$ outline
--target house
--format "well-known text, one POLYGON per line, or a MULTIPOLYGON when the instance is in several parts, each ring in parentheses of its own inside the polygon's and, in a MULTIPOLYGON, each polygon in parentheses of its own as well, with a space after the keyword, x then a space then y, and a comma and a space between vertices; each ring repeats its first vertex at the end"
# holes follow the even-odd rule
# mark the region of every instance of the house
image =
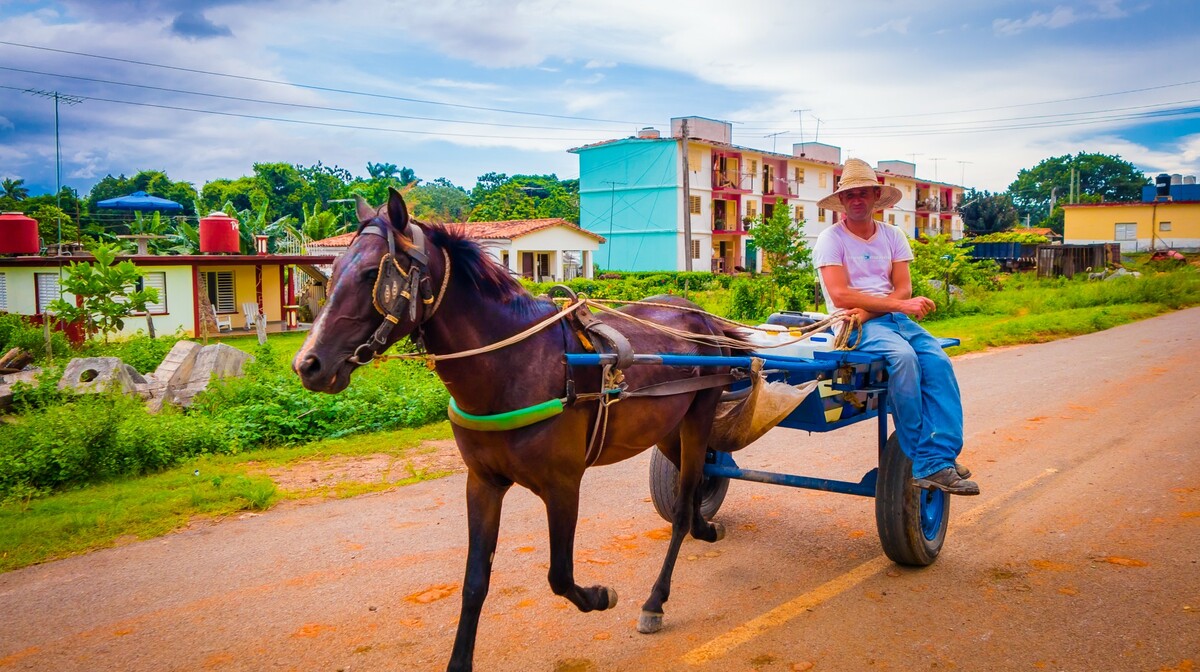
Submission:
MULTIPOLYGON (((835 191, 841 168, 841 148, 816 142, 794 143, 791 155, 732 145, 732 123, 698 117, 672 118, 672 137, 664 138, 655 128, 642 129, 636 137, 608 140, 571 149, 580 160, 580 204, 582 228, 602 235, 609 241, 600 248, 598 262, 601 268, 623 270, 692 270, 731 272, 739 268, 756 270, 763 266, 747 224, 760 214, 769 218, 777 207, 787 207, 793 219, 804 222, 803 235, 811 243, 821 231, 835 223, 834 214, 817 207, 818 200, 835 191), (686 125, 686 173, 683 168, 682 136, 686 125), (683 215, 685 187, 688 197, 686 223, 683 215)), ((962 237, 962 222, 953 211, 962 194, 962 187, 916 178, 914 164, 895 161, 880 163, 880 181, 897 185, 906 198, 880 215, 913 235, 935 230, 962 237)))
POLYGON ((1144 187, 1141 202, 1129 202, 1064 205, 1064 243, 1069 244, 1118 242, 1123 252, 1167 248, 1190 250, 1200 249, 1200 185, 1195 184, 1195 177, 1168 176, 1158 175, 1158 184, 1144 187))
MULTIPOLYGON (((236 331, 246 327, 242 304, 254 302, 267 321, 280 323, 282 328, 295 327, 299 278, 297 269, 310 276, 319 290, 327 280, 313 266, 332 263, 333 257, 301 255, 136 255, 118 257, 132 262, 144 273, 143 284, 158 290, 159 301, 148 308, 156 333, 174 333, 181 330, 191 336, 214 335, 218 333, 214 311, 221 321, 229 320, 236 331)), ((91 255, 79 254, 72 256, 52 256, 34 255, 0 258, 0 311, 40 317, 45 314, 47 305, 55 299, 74 300, 69 293, 60 292, 60 278, 65 276, 69 263, 92 261, 91 255)), ((145 319, 134 317, 125 320, 124 336, 147 330, 145 319)))
MULTIPOLYGON (((453 225, 463 227, 470 238, 479 242, 487 252, 516 275, 535 281, 563 281, 578 277, 592 278, 595 264, 595 253, 605 239, 597 234, 583 229, 567 220, 559 218, 457 223, 453 225)), ((337 256, 346 250, 356 233, 347 233, 311 243, 308 248, 311 253, 337 256)))

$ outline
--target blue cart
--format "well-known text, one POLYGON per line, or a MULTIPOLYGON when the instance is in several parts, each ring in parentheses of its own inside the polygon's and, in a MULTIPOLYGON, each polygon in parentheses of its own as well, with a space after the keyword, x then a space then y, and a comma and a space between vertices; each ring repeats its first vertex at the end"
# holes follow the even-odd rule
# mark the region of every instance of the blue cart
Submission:
MULTIPOLYGON (((945 541, 950 505, 949 497, 941 490, 919 488, 911 478, 911 460, 902 452, 894 432, 889 433, 886 405, 886 368, 882 357, 853 351, 814 352, 813 358, 796 358, 759 354, 769 379, 798 384, 818 379, 818 387, 778 426, 823 433, 875 418, 878 426, 878 465, 856 482, 738 468, 731 453, 712 451, 708 452, 701 489, 701 513, 709 520, 720 509, 731 480, 742 480, 871 497, 875 499, 877 528, 883 550, 890 559, 902 565, 926 566, 935 561, 945 541)), ((652 501, 659 514, 669 523, 677 496, 678 470, 657 450, 652 451, 650 482, 652 501)), ((634 364, 749 367, 752 358, 673 355, 636 355, 634 364)), ((613 355, 567 354, 568 363, 581 366, 605 364, 613 355)), ((942 338, 942 348, 959 345, 958 339, 942 338)))

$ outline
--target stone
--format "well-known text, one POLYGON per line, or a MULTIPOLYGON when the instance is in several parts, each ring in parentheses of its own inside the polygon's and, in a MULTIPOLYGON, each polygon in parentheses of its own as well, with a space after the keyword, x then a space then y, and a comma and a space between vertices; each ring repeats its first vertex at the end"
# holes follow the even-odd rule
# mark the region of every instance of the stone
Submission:
POLYGON ((126 394, 138 392, 138 386, 147 384, 146 379, 132 367, 115 357, 73 358, 68 364, 58 384, 58 389, 62 390, 70 388, 79 393, 103 393, 114 387, 121 392, 126 394))

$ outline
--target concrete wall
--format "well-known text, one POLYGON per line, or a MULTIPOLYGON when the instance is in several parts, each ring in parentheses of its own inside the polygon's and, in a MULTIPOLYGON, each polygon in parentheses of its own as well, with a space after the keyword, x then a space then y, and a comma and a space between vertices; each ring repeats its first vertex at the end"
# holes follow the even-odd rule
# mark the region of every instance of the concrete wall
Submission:
POLYGON ((1120 242, 1124 251, 1148 250, 1153 243, 1157 248, 1170 247, 1185 249, 1200 248, 1200 202, 1162 202, 1158 203, 1138 203, 1064 206, 1064 243, 1120 242), (1135 239, 1117 240, 1117 224, 1135 224, 1135 239), (1168 226, 1170 230, 1163 230, 1164 224, 1168 226))

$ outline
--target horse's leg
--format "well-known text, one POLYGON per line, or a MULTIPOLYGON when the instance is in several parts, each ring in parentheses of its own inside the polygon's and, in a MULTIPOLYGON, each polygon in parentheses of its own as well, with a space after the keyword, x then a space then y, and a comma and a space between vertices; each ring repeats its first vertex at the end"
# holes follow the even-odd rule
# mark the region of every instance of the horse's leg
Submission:
POLYGON ((498 532, 503 498, 510 485, 490 482, 472 470, 468 473, 467 490, 467 500, 469 547, 462 596, 462 606, 451 658, 447 668, 448 672, 468 671, 472 669, 473 655, 481 609, 488 592, 492 562, 497 544, 498 532))
POLYGON ((548 579, 553 592, 565 597, 581 611, 604 610, 614 607, 617 602, 617 593, 613 588, 597 585, 586 588, 576 585, 573 574, 573 546, 578 517, 580 479, 576 478, 570 483, 558 484, 544 490, 542 498, 546 506, 549 529, 551 560, 548 579))
POLYGON ((714 417, 712 412, 721 390, 705 390, 698 393, 680 425, 680 479, 675 511, 672 516, 672 535, 661 571, 642 610, 637 627, 640 633, 652 633, 662 629, 663 605, 669 598, 671 578, 681 545, 689 529, 696 538, 714 542, 724 536, 723 527, 703 521, 695 522, 694 518, 699 517, 697 498, 709 436, 714 417))

